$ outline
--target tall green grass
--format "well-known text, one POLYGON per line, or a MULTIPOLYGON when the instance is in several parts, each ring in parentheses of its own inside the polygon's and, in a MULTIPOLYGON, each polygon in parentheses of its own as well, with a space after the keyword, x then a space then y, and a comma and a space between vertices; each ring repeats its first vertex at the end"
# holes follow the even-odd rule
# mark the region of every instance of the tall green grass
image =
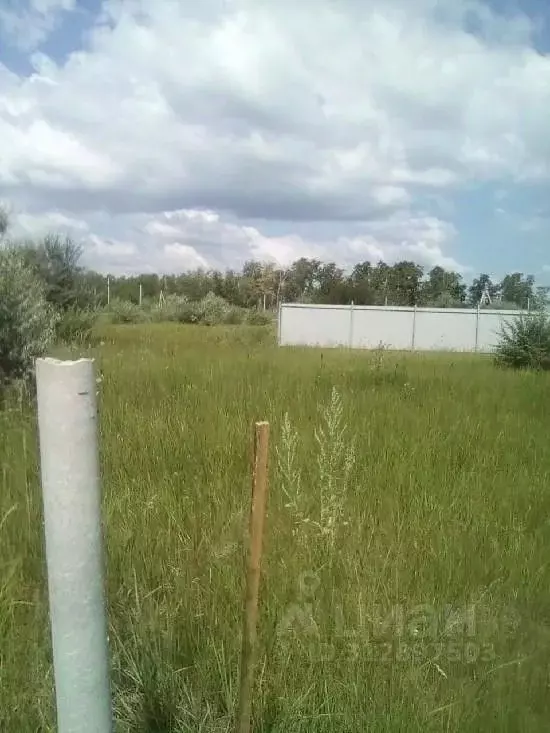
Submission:
MULTIPOLYGON (((285 733, 432 731, 547 731, 549 718, 550 602, 550 453, 547 434, 550 381, 547 374, 507 373, 482 357, 277 349, 269 329, 158 325, 107 327, 94 353, 101 374, 100 413, 109 621, 117 731, 127 733, 231 731, 239 674, 244 534, 249 506, 251 423, 266 418, 272 425, 271 479, 261 606, 260 651, 254 711, 255 731, 285 733)), ((0 564, 0 731, 8 733, 53 731, 54 705, 34 415, 29 408, 0 412, 0 564)))

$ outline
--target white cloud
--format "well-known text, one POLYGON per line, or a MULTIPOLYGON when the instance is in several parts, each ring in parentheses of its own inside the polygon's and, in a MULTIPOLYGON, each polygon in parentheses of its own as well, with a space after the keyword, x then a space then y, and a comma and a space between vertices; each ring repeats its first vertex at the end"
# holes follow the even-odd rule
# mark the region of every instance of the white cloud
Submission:
POLYGON ((184 269, 208 268, 208 262, 200 255, 196 251, 193 247, 177 242, 173 243, 164 245, 163 252, 168 264, 173 264, 173 269, 177 270, 184 269))
POLYGON ((84 250, 84 264, 104 272, 123 274, 154 272, 172 273, 201 267, 220 269, 242 265, 248 259, 270 261, 284 268, 300 257, 316 258, 324 261, 335 261, 347 268, 365 259, 375 262, 382 259, 389 263, 409 259, 429 267, 439 264, 465 273, 467 267, 444 253, 456 234, 451 225, 429 216, 412 218, 402 214, 364 224, 361 231, 352 237, 342 235, 334 238, 297 235, 291 231, 275 235, 259 227, 242 224, 209 211, 191 210, 178 210, 150 216, 140 214, 110 217, 100 214, 92 215, 89 223, 72 219, 61 212, 32 216, 23 214, 15 217, 14 236, 44 233, 49 230, 64 231, 81 243, 84 250))
POLYGON ((11 44, 25 51, 29 51, 36 48, 45 41, 60 22, 62 13, 73 11, 76 7, 76 0, 11 0, 7 0, 0 9, 0 37, 4 36, 11 44))
POLYGON ((31 120, 29 125, 18 128, 11 126, 6 128, 3 140, 4 148, 0 165, 0 175, 4 175, 7 180, 19 180, 10 171, 21 171, 19 181, 48 187, 69 188, 75 184, 91 189, 98 186, 108 186, 116 181, 117 170, 115 164, 98 149, 95 150, 83 144, 74 133, 61 130, 43 120, 31 120))
POLYGON ((88 239, 88 247, 86 253, 87 258, 96 258, 101 261, 104 259, 112 263, 115 267, 120 266, 120 263, 125 264, 137 255, 137 248, 135 244, 131 242, 127 242, 111 239, 103 238, 93 234, 88 239))
MULTIPOLYGON (((73 54, 61 65, 39 52, 30 57, 36 72, 24 78, 0 66, 0 194, 38 218, 56 210, 81 221, 105 244, 93 244, 91 259, 130 267, 138 251, 141 263, 177 267, 190 261, 235 264, 250 256, 292 259, 303 254, 345 261, 352 252, 460 266, 446 250, 455 238, 452 225, 428 216, 418 202, 418 194, 433 190, 449 197, 456 188, 472 181, 494 181, 503 190, 515 182, 547 182, 550 177, 550 144, 547 132, 547 112, 550 107, 550 58, 538 55, 529 44, 535 26, 522 14, 505 20, 474 0, 457 0, 443 9, 435 0, 316 1, 314 14, 307 3, 265 0, 229 0, 222 2, 107 0, 83 50, 73 54), (341 233, 329 240, 294 233, 290 223, 284 236, 272 236, 268 225, 249 227, 250 220, 341 222, 341 233), (350 232, 348 222, 363 222, 364 237, 350 232), (465 23, 476 29, 476 36, 464 31, 465 23), (136 237, 136 251, 127 249, 136 237)), ((52 31, 64 11, 74 8, 74 0, 34 0, 0 12, 0 23, 15 43, 28 19, 34 49, 52 31)))
POLYGON ((68 234, 79 236, 88 231, 88 225, 86 221, 73 218, 59 212, 54 211, 36 215, 21 213, 14 217, 19 230, 30 236, 41 236, 44 232, 57 231, 62 230, 68 234))

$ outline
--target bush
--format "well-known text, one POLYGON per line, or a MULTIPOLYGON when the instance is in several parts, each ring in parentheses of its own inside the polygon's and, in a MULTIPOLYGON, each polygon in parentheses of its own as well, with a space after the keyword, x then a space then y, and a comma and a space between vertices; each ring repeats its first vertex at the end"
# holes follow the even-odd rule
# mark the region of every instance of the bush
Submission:
POLYGON ((155 306, 151 311, 151 316, 154 321, 159 322, 170 321, 188 324, 196 324, 215 325, 219 324, 236 325, 243 323, 247 311, 236 306, 232 306, 224 299, 211 293, 199 301, 190 301, 184 296, 173 295, 167 296, 163 304, 155 306))
POLYGON ((179 307, 177 313, 177 322, 187 324, 198 323, 201 317, 199 311, 197 303, 191 302, 186 302, 179 307))
POLYGON ((254 310, 247 313, 247 321, 248 325, 261 326, 270 324, 273 320, 273 316, 269 313, 264 311, 254 310))
POLYGON ((495 350, 495 360, 498 365, 518 369, 550 370, 550 319, 543 313, 537 313, 522 315, 510 322, 505 323, 502 329, 499 342, 495 350))
POLYGON ((210 291, 197 305, 197 313, 199 321, 207 325, 215 325, 223 323, 226 315, 231 308, 225 299, 216 295, 210 291))
POLYGON ((89 309, 97 306, 97 299, 91 287, 86 281, 84 270, 80 267, 79 262, 83 251, 82 247, 69 237, 63 238, 57 235, 49 234, 40 241, 21 241, 18 246, 25 261, 44 282, 47 301, 58 310, 64 311, 72 309, 89 309))
POLYGON ((151 313, 152 319, 157 322, 171 321, 174 322, 182 322, 182 318, 185 318, 189 309, 189 305, 186 297, 177 295, 167 295, 161 305, 156 305, 152 308, 151 313))
POLYGON ((508 301, 494 301, 491 303, 486 305, 485 308, 489 310, 509 310, 514 311, 521 310, 517 303, 508 301))
POLYGON ((0 206, 0 239, 4 237, 4 236, 8 230, 9 226, 9 216, 7 211, 4 206, 0 206))
POLYGON ((106 309, 112 324, 134 324, 143 323, 149 320, 148 315, 140 306, 129 301, 118 300, 114 299, 106 309))
POLYGON ((224 325, 238 325, 244 323, 255 326, 263 326, 269 324, 273 321, 273 313, 256 310, 249 311, 237 306, 231 305, 228 301, 212 292, 210 292, 199 301, 189 301, 185 296, 175 295, 167 296, 162 304, 156 304, 149 308, 141 307, 131 302, 115 299, 104 311, 105 316, 112 324, 132 324, 143 323, 148 321, 161 322, 171 321, 185 324, 224 325))
POLYGON ((231 306, 227 311, 224 316, 223 320, 224 324, 229 325, 238 325, 242 324, 245 318, 245 311, 237 306, 231 306))
POLYGON ((12 380, 29 378, 33 371, 35 358, 43 356, 54 339, 58 316, 51 306, 47 303, 44 283, 26 263, 20 253, 11 247, 0 248, 0 385, 12 380))
POLYGON ((86 344, 92 342, 92 331, 97 319, 97 315, 96 311, 73 308, 64 312, 61 316, 56 325, 56 336, 58 340, 66 344, 86 344))

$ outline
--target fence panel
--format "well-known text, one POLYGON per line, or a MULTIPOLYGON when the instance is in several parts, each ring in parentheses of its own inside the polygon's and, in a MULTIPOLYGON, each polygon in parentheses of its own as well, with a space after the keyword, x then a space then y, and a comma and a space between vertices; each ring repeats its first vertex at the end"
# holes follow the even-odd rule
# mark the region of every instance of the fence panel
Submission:
POLYGON ((330 347, 346 346, 350 344, 352 309, 347 306, 316 306, 314 310, 306 307, 288 305, 284 304, 281 308, 279 323, 279 341, 280 345, 297 346, 304 345, 330 347))
POLYGON ((474 350, 476 341, 476 323, 477 315, 476 311, 464 311, 448 309, 447 313, 422 309, 418 309, 416 316, 415 350, 426 350, 445 351, 449 350, 466 351, 474 350))
POLYGON ((497 343, 503 323, 516 318, 524 312, 468 309, 451 309, 372 306, 342 306, 282 304, 279 316, 279 344, 292 346, 347 347, 363 349, 376 348, 382 344, 387 348, 397 350, 485 352, 491 352, 497 343))
POLYGON ((405 350, 412 348, 413 329, 415 314, 412 309, 394 309, 388 308, 383 310, 357 307, 353 307, 353 330, 351 344, 352 348, 362 348, 373 349, 383 345, 391 345, 391 348, 405 350))
POLYGON ((498 342, 501 329, 505 321, 510 321, 512 317, 517 317, 517 313, 493 311, 480 311, 478 334, 478 350, 482 352, 491 352, 498 342))

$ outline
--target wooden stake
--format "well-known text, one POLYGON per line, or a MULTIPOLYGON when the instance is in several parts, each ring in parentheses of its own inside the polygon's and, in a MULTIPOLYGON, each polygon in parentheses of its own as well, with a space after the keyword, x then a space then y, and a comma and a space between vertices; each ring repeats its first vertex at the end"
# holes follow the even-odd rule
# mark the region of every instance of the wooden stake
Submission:
POLYGON ((246 585, 244 609, 240 688, 237 733, 249 733, 251 729, 251 714, 256 648, 259 589, 263 534, 267 499, 268 479, 269 422, 257 422, 255 426, 253 463, 252 496, 249 524, 249 542, 246 572, 246 585))

